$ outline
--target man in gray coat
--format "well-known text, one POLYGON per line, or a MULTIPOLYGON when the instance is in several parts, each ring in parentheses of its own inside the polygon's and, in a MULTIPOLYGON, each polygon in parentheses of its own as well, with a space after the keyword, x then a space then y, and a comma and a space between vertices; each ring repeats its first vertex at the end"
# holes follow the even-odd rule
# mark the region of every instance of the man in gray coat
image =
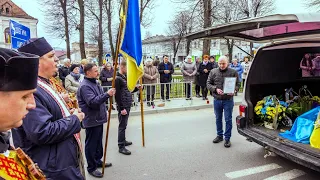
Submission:
POLYGON ((225 140, 224 146, 228 149, 231 145, 230 141, 232 128, 232 115, 234 103, 233 98, 234 94, 239 90, 240 84, 237 71, 228 67, 228 58, 225 56, 220 56, 218 63, 219 68, 213 69, 210 73, 207 82, 207 88, 213 93, 214 101, 214 111, 216 116, 216 120, 217 136, 213 141, 213 143, 218 143, 223 141, 223 136, 224 134, 225 140), (223 89, 224 82, 226 77, 236 77, 236 83, 235 92, 230 94, 224 94, 223 89), (223 134, 223 127, 222 123, 223 111, 224 114, 226 125, 225 133, 223 134))

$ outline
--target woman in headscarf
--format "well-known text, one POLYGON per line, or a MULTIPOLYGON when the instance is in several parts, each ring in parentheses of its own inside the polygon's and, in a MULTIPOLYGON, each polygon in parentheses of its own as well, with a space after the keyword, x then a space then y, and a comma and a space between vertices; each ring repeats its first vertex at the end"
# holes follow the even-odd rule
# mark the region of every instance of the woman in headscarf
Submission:
POLYGON ((185 84, 185 88, 186 100, 191 100, 191 84, 194 79, 195 76, 197 72, 196 64, 192 62, 192 58, 191 56, 187 56, 185 60, 185 61, 181 67, 181 69, 183 76, 185 84))
POLYGON ((70 68, 70 74, 66 76, 65 81, 65 86, 66 90, 72 93, 76 93, 80 85, 80 84, 84 78, 84 75, 80 74, 80 69, 79 65, 75 64, 72 64, 70 68))
POLYGON ((148 58, 145 62, 144 70, 143 83, 147 85, 144 86, 146 86, 147 102, 147 106, 155 106, 154 102, 155 86, 156 85, 151 85, 157 83, 157 79, 159 76, 158 70, 156 66, 153 66, 153 60, 150 58, 148 58))

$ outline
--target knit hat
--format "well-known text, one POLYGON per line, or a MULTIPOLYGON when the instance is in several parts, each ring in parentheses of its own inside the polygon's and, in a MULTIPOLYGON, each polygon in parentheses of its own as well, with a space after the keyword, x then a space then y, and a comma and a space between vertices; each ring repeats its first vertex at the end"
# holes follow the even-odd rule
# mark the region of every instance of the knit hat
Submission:
POLYGON ((79 67, 79 65, 77 64, 72 64, 70 68, 70 72, 74 72, 72 71, 77 67, 79 67))

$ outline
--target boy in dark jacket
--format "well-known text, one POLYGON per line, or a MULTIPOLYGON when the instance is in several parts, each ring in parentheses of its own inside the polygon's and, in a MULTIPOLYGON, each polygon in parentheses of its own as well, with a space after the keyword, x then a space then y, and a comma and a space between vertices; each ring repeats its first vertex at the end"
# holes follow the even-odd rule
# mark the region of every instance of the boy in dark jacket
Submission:
MULTIPOLYGON (((97 177, 103 177, 102 173, 97 170, 98 167, 102 167, 102 163, 101 159, 103 155, 102 139, 103 133, 103 124, 107 122, 107 112, 105 103, 109 98, 115 94, 115 90, 113 87, 106 92, 104 92, 102 88, 97 81, 97 79, 99 76, 98 67, 94 64, 89 63, 84 66, 85 77, 80 86, 77 93, 77 97, 79 104, 79 106, 85 114, 85 118, 82 122, 82 127, 86 129, 85 149, 85 153, 88 165, 87 169, 90 175, 97 177)), ((109 167, 113 165, 111 163, 107 163, 104 167, 109 167)))
MULTIPOLYGON (((125 131, 127 126, 130 111, 131 105, 133 101, 131 92, 128 90, 127 85, 127 79, 126 74, 127 72, 126 61, 124 60, 120 62, 119 71, 117 74, 115 81, 115 85, 116 91, 115 97, 117 105, 118 113, 119 124, 118 131, 118 141, 119 153, 121 153, 125 155, 129 155, 132 153, 127 149, 124 147, 127 146, 132 145, 132 142, 126 141, 125 131)), ((139 91, 138 90, 138 88, 143 88, 139 85, 138 85, 133 92, 139 91)))

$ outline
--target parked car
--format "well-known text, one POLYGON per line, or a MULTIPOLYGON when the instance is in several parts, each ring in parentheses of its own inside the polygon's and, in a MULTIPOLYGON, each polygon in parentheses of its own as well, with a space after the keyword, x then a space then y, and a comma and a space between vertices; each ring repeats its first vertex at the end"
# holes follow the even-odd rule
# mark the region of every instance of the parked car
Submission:
POLYGON ((295 15, 296 14, 280 15, 279 14, 234 22, 214 27, 190 34, 185 36, 190 40, 205 38, 226 38, 261 43, 269 43, 259 49, 251 65, 247 78, 245 82, 243 103, 239 107, 239 116, 236 117, 236 123, 238 132, 247 138, 250 142, 254 142, 262 146, 266 149, 292 161, 320 172, 320 149, 313 148, 309 145, 294 142, 279 136, 280 130, 273 130, 257 124, 259 120, 254 111, 255 105, 264 97, 270 95, 283 95, 286 88, 298 89, 305 85, 315 95, 320 96, 319 86, 320 82, 320 77, 315 77, 303 78, 300 68, 300 63, 305 54, 310 53, 320 53, 320 18, 319 14, 295 15))

